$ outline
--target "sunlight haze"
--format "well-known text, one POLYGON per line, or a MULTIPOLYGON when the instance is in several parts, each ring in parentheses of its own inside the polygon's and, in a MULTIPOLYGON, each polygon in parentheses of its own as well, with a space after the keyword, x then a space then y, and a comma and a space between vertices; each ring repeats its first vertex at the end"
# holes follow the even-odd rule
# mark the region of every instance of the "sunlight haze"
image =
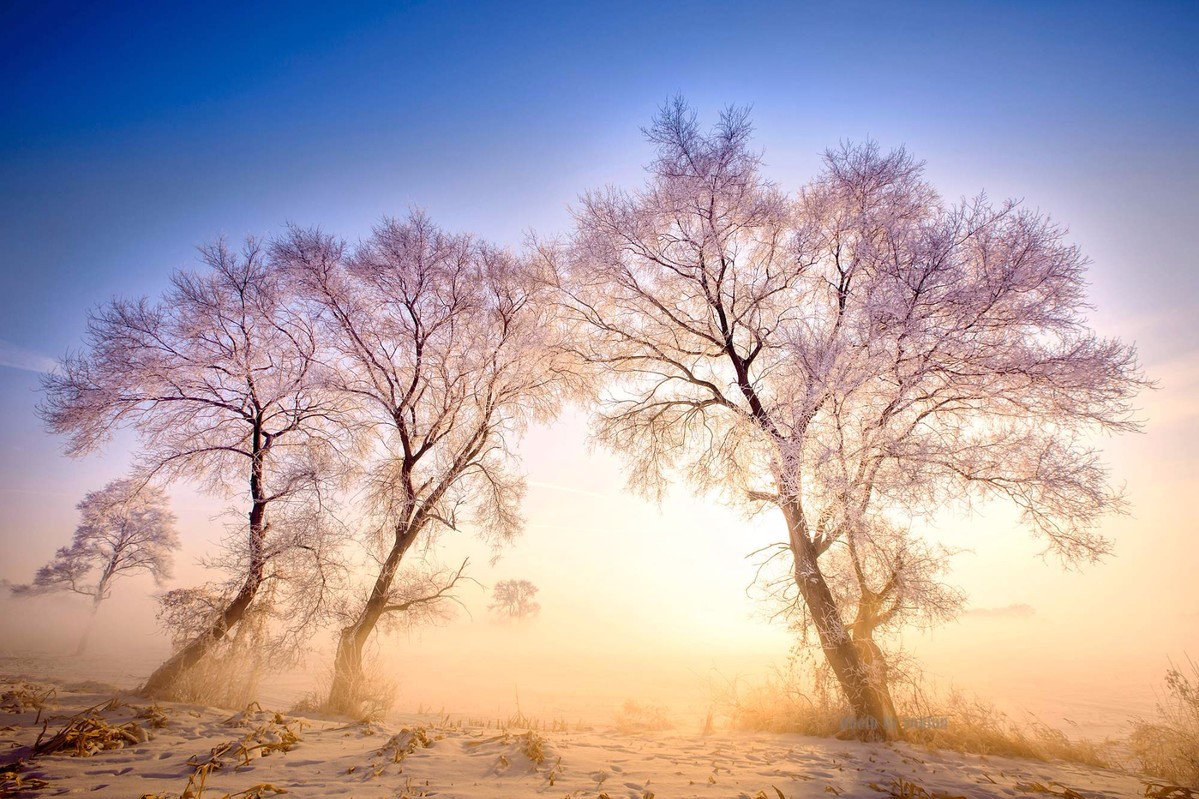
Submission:
MULTIPOLYGON (((958 689, 1087 738, 1127 737, 1130 718, 1153 714, 1167 669, 1199 656, 1199 267, 1193 238, 1199 224, 1199 14, 1191 3, 1071 3, 437 4, 433 3, 145 5, 16 2, 0 7, 0 243, 0 660, 3 672, 136 687, 172 652, 154 598, 214 578, 204 563, 246 526, 245 485, 224 496, 186 479, 167 485, 182 545, 163 588, 141 573, 119 581, 98 613, 89 655, 74 666, 69 656, 87 620, 89 600, 63 592, 22 598, 9 595, 70 542, 83 496, 126 474, 139 439, 124 429, 97 453, 73 460, 37 414, 44 377, 65 354, 85 352, 87 315, 114 298, 161 297, 173 270, 200 268, 196 247, 223 237, 236 249, 247 235, 270 239, 294 224, 360 243, 382 219, 421 210, 445 231, 475 234, 515 253, 532 241, 565 241, 584 216, 584 191, 641 188, 656 152, 643 133, 673 96, 684 97, 706 132, 726 106, 749 106, 761 174, 791 198, 821 171, 823 151, 848 141, 908 150, 945 203, 986 195, 1051 217, 1088 259, 1086 319, 1100 336, 1134 343, 1150 387, 1133 400, 1144 431, 1089 438, 1127 501, 1127 513, 1104 516, 1097 531, 1115 543, 1111 556, 1065 567, 1008 502, 950 503, 912 527, 917 536, 956 551, 945 581, 966 594, 961 614, 926 629, 904 627, 895 640, 937 691, 958 689)), ((494 548, 469 524, 417 541, 409 557, 452 568, 470 559, 448 620, 375 634, 367 645, 368 671, 394 690, 391 712, 613 724, 627 701, 666 709, 679 732, 697 735, 721 698, 786 672, 797 638, 754 580, 763 549, 789 540, 782 515, 769 509, 751 516, 675 476, 660 503, 629 488, 627 460, 593 439, 589 406, 575 403, 513 440, 526 486, 520 535, 494 548), (487 608, 497 581, 531 580, 542 610, 529 619, 505 620, 487 608)), ((263 706, 285 708, 329 690, 338 629, 331 621, 311 635, 302 661, 262 680, 263 706)), ((361 485, 341 498, 346 519, 366 511, 361 485)), ((355 579, 367 586, 380 566, 359 551, 355 579)))

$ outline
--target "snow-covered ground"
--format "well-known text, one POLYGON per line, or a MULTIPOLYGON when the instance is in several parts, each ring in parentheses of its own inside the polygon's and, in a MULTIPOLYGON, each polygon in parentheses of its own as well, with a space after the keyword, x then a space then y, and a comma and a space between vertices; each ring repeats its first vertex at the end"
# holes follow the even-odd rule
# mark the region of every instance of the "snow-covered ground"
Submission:
POLYGON ((43 679, 20 684, 0 677, 0 693, 20 689, 0 702, 0 764, 22 763, 6 777, 14 796, 85 794, 96 799, 262 797, 283 793, 309 797, 508 797, 535 796, 645 799, 649 797, 879 797, 999 797, 1040 796, 1127 797, 1144 795, 1144 782, 1132 776, 1075 765, 926 751, 906 745, 874 745, 792 735, 685 731, 622 733, 605 726, 530 730, 428 716, 405 716, 378 723, 303 718, 254 706, 241 713, 183 704, 155 704, 93 684, 72 685, 43 679), (92 730, 89 737, 54 736, 64 730, 92 730), (87 751, 107 736, 115 748, 87 751), (47 697, 41 709, 32 706, 41 694, 47 697))

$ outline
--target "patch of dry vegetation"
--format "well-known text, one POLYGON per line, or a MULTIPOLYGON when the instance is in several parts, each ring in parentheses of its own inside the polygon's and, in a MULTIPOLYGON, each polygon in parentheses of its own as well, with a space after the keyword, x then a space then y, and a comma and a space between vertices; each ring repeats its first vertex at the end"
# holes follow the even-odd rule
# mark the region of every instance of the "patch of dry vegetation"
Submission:
POLYGON ((27 773, 28 765, 24 759, 18 759, 11 762, 0 765, 0 797, 6 799, 46 788, 50 785, 48 781, 34 774, 27 773))
POLYGON ((101 751, 123 748, 128 745, 145 743, 150 735, 139 721, 153 727, 161 727, 168 721, 156 705, 141 709, 129 708, 137 711, 133 719, 117 724, 102 715, 125 707, 119 698, 115 698, 86 709, 68 718, 62 728, 49 736, 49 721, 44 725, 35 742, 29 749, 29 759, 66 752, 75 757, 89 757, 101 751))
MULTIPOLYGON (((208 776, 231 765, 235 768, 247 766, 253 759, 290 751, 301 741, 302 722, 289 718, 278 712, 263 711, 256 703, 250 703, 244 710, 225 720, 226 726, 249 727, 250 731, 239 739, 225 742, 211 749, 208 754, 190 758, 188 764, 193 770, 179 799, 202 799, 208 776)), ((280 788, 268 783, 261 783, 234 794, 224 794, 220 799, 260 799, 265 796, 287 793, 286 789, 280 788)), ((151 799, 167 799, 165 795, 151 799)))
POLYGON ((0 710, 10 713, 18 714, 36 710, 40 716, 40 712, 49 705, 56 694, 56 688, 30 683, 22 680, 9 683, 7 688, 0 693, 0 710))
POLYGON ((264 657, 250 648, 234 644, 220 647, 212 655, 184 673, 172 686, 170 699, 179 702, 225 708, 245 707, 255 699, 265 669, 264 657))
MULTIPOLYGON (((45 729, 39 736, 32 749, 32 757, 67 752, 76 757, 88 757, 100 751, 122 748, 128 745, 144 743, 149 737, 144 729, 134 721, 117 724, 111 723, 100 716, 86 711, 69 720, 63 728, 50 737, 45 737, 45 729)), ((100 711, 113 708, 115 699, 100 711)))
POLYGON ((1137 764, 1144 773, 1170 781, 1180 786, 1189 786, 1199 789, 1199 665, 1188 659, 1189 673, 1172 665, 1165 678, 1168 693, 1157 703, 1157 717, 1150 720, 1135 718, 1129 744, 1137 764))
POLYGON ((888 799, 968 799, 966 796, 928 789, 912 781, 895 776, 885 787, 872 783, 868 784, 870 788, 883 794, 888 799))
POLYGON ((518 754, 528 761, 531 770, 538 773, 545 779, 548 786, 552 787, 563 772, 562 757, 556 756, 551 746, 542 735, 532 729, 528 729, 523 733, 514 733, 505 729, 497 735, 465 742, 465 749, 497 753, 490 774, 501 775, 514 765, 514 759, 518 754))
MULTIPOLYGON (((280 617, 282 612, 274 586, 261 593, 231 632, 211 642, 205 657, 174 679, 165 698, 179 702, 233 709, 245 707, 256 698, 262 677, 296 665, 303 656, 302 639, 280 617)), ((220 587, 206 586, 200 588, 171 590, 160 598, 159 622, 171 635, 176 650, 184 647, 211 628, 214 619, 222 610, 228 598, 220 587)))
MULTIPOLYGON (((85 709, 65 719, 57 717, 64 724, 51 734, 52 717, 43 722, 41 731, 31 745, 19 746, 14 742, 0 769, 0 797, 14 797, 47 788, 49 784, 40 773, 31 771, 32 764, 42 757, 65 754, 74 757, 90 757, 100 752, 144 743, 151 737, 143 725, 155 727, 163 726, 168 721, 157 706, 140 709, 126 705, 116 697, 85 709), (103 715, 123 708, 136 712, 134 718, 121 722, 111 720, 103 715)), ((36 724, 42 721, 42 713, 55 690, 20 682, 2 695, 4 708, 13 713, 37 712, 36 724)))
POLYGON ((665 707, 641 703, 628 698, 616 713, 616 724, 618 731, 624 734, 661 731, 675 727, 665 707))
POLYGON ((1148 782, 1145 787, 1144 796, 1148 799, 1199 799, 1199 793, 1194 790, 1180 786, 1164 784, 1155 782, 1148 782))
MULTIPOLYGON (((386 676, 376 663, 368 661, 364 664, 362 676, 351 689, 357 700, 357 712, 350 715, 356 720, 367 722, 381 721, 393 707, 398 690, 395 680, 386 676)), ((327 671, 320 679, 316 690, 307 694, 291 708, 291 712, 302 715, 313 715, 345 717, 345 713, 330 706, 328 702, 332 680, 332 671, 327 671)))
MULTIPOLYGON (((1045 761, 1064 760, 1098 768, 1114 768, 1113 743, 1071 739, 1067 734, 1032 717, 1021 724, 989 702, 954 690, 942 695, 929 695, 914 681, 896 687, 895 698, 900 719, 923 719, 938 722, 925 726, 907 725, 902 740, 932 749, 994 756, 1017 757, 1045 761)), ((845 737, 846 722, 854 717, 827 679, 818 675, 806 681, 791 673, 780 673, 760 683, 743 685, 733 682, 714 690, 714 701, 736 730, 786 732, 825 737, 845 737)))
POLYGON ((422 726, 416 726, 412 728, 403 728, 389 739, 385 744, 376 751, 376 755, 387 757, 392 763, 400 763, 407 755, 411 754, 419 748, 427 748, 431 746, 434 739, 430 737, 426 728, 422 726))
POLYGON ((907 741, 920 744, 930 749, 942 749, 986 755, 1017 757, 1046 761, 1063 760, 1098 768, 1111 768, 1115 766, 1112 753, 1113 741, 1097 742, 1086 739, 1072 739, 1063 731, 1032 717, 1022 723, 1013 719, 989 702, 952 690, 947 695, 928 699, 913 707, 910 715, 947 718, 943 728, 906 729, 904 737, 907 741))
POLYGON ((761 682, 745 683, 734 681, 712 686, 713 702, 716 709, 728 719, 732 729, 746 731, 786 732, 825 737, 836 736, 841 729, 842 721, 850 715, 849 707, 840 701, 824 681, 815 680, 806 685, 793 671, 777 673, 761 682))

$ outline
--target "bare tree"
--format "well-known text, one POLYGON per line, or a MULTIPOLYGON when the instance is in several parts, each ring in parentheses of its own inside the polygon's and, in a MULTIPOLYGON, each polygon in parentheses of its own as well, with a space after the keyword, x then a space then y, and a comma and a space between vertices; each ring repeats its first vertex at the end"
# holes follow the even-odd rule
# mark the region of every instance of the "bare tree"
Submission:
POLYGON ((559 349, 546 346, 555 329, 543 298, 547 284, 528 262, 471 238, 444 233, 419 213, 403 221, 385 220, 366 241, 351 250, 343 243, 316 231, 295 230, 273 250, 279 267, 290 273, 321 314, 331 352, 330 384, 374 444, 369 479, 370 510, 380 529, 379 569, 353 620, 340 633, 328 706, 349 713, 356 709, 355 687, 362 683, 362 650, 381 619, 401 606, 395 580, 406 553, 423 534, 470 524, 496 545, 511 539, 521 527, 518 506, 524 483, 512 469, 511 439, 531 420, 552 417, 570 377, 559 349))
MULTIPOLYGON (((881 669, 867 661, 851 634, 852 619, 827 580, 824 565, 834 544, 864 548, 886 531, 906 527, 944 504, 1000 497, 1014 501, 1050 549, 1071 560, 1096 558, 1109 550, 1093 529, 1099 515, 1122 507, 1095 450, 1085 443, 1089 432, 1136 430, 1129 403, 1143 384, 1132 346, 1095 336, 1083 317, 1085 260, 1048 219, 1009 202, 994 207, 983 197, 951 207, 942 202, 905 151, 883 154, 872 143, 827 152, 823 174, 795 198, 787 197, 761 175, 745 110, 729 109, 711 133, 702 132, 682 99, 667 104, 646 134, 657 149, 647 186, 633 193, 611 188, 582 196, 572 245, 561 256, 562 298, 579 327, 576 354, 616 378, 597 418, 597 436, 629 461, 631 484, 653 495, 662 492, 669 474, 679 470, 698 490, 715 492, 752 510, 776 507, 786 522, 792 578, 852 712, 875 720, 875 735, 897 729, 881 669)), ((863 616, 863 630, 888 613, 886 599, 863 616)), ((886 586, 866 580, 876 595, 886 586)))
POLYGON ((539 591, 538 587, 528 580, 505 580, 497 583, 493 589, 493 600, 488 609, 508 618, 513 619, 523 619, 537 615, 542 607, 533 598, 539 591))
POLYGON ((101 605, 111 594, 112 582, 123 575, 141 572, 149 574, 159 586, 170 577, 173 553, 179 546, 174 516, 170 511, 168 498, 161 489, 129 478, 109 482, 102 490, 88 493, 78 505, 81 517, 70 546, 59 549, 50 563, 40 568, 31 584, 14 586, 12 592, 18 596, 66 590, 91 598, 91 612, 77 647, 76 656, 85 652, 96 613, 101 605))
POLYGON ((87 352, 68 355, 57 370, 44 380, 46 399, 40 409, 50 431, 68 436, 67 453, 79 457, 100 447, 118 428, 132 428, 140 437, 136 465, 142 477, 197 479, 209 489, 231 491, 239 484, 248 504, 248 524, 241 529, 232 556, 237 587, 196 634, 150 676, 141 692, 160 697, 242 619, 265 580, 278 576, 270 567, 283 553, 302 545, 315 554, 320 548, 271 521, 268 510, 311 503, 336 453, 325 433, 331 411, 313 376, 317 343, 310 325, 290 308, 283 286, 266 266, 262 248, 251 238, 239 255, 221 243, 201 248, 204 272, 176 272, 162 302, 115 300, 95 311, 89 319, 87 352))

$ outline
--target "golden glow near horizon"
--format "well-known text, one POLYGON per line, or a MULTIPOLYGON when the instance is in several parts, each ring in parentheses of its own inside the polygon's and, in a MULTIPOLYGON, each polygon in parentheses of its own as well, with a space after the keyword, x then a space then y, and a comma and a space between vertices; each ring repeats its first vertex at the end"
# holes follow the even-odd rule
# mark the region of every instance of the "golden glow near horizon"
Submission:
MULTIPOLYGON (((783 536, 782 524, 767 514, 751 519, 677 485, 659 507, 627 492, 618 460, 602 450, 588 451, 585 418, 573 412, 551 426, 533 427, 520 447, 529 488, 524 504, 525 532, 490 565, 491 550, 467 533, 443 533, 435 548, 443 564, 471 556, 471 574, 486 587, 508 578, 529 579, 540 587, 541 616, 523 625, 495 625, 486 610, 487 591, 470 585, 461 592, 467 611, 445 626, 389 635, 374 646, 381 672, 397 682, 400 707, 435 706, 463 712, 510 712, 518 694, 525 710, 602 715, 627 698, 673 704, 689 713, 709 701, 709 687, 758 678, 784 666, 792 638, 747 588, 755 575, 750 552, 783 536)), ((973 609, 1031 605, 1033 614, 967 614, 930 632, 906 631, 903 642, 938 687, 960 686, 1001 702, 1051 713, 1057 703, 1099 688, 1112 706, 1147 713, 1167 662, 1199 651, 1199 586, 1192 579, 1197 514, 1189 500, 1199 489, 1195 470, 1186 468, 1199 444, 1192 388, 1197 370, 1181 363, 1158 372, 1163 388, 1144 397, 1145 414, 1152 420, 1146 434, 1103 442, 1117 482, 1127 483, 1132 513, 1106 520, 1103 530, 1116 540, 1116 555, 1105 562, 1069 571, 1036 556, 1041 548, 1007 507, 993 504, 972 515, 947 514, 925 529, 935 540, 968 550, 956 556, 951 581, 967 589, 973 609)), ((96 644, 98 650, 165 648, 166 641, 154 627, 149 581, 129 581, 101 615, 96 644)), ((80 617, 71 597, 35 599, 37 612, 20 611, 6 598, 0 628, 9 656, 22 648, 54 649, 44 630, 59 624, 63 646, 70 646, 80 617)), ((222 502, 178 486, 173 492, 184 542, 173 585, 191 585, 207 576, 195 564, 215 534, 222 502)), ((74 520, 60 509, 49 519, 28 518, 32 544, 19 558, 31 564, 52 553, 74 520)), ((325 658, 313 656, 309 682, 320 682, 325 658)), ((328 651, 331 629, 314 640, 313 652, 328 651)), ((287 685, 309 691, 294 676, 287 685)), ((23 576, 10 567, 9 580, 23 576)))

